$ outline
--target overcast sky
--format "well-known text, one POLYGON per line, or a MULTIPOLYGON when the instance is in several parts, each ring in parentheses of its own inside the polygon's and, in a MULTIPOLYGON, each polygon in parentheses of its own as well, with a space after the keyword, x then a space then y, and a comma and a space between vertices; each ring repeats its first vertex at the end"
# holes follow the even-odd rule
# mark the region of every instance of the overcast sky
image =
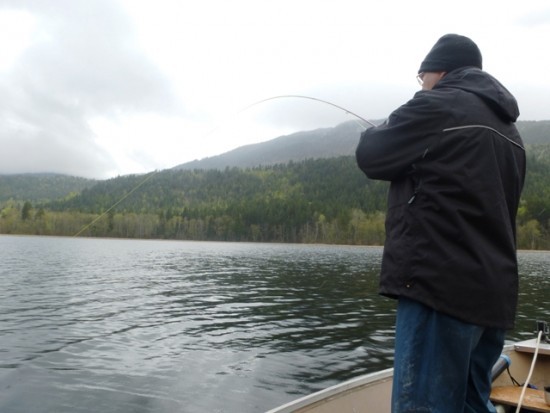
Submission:
POLYGON ((470 36, 482 50, 485 70, 497 77, 518 98, 522 120, 550 120, 550 99, 550 1, 542 0, 486 2, 481 0, 446 3, 439 1, 285 0, 0 0, 0 173, 54 172, 99 179, 166 168, 298 131, 329 127, 354 118, 331 106, 307 99, 284 98, 255 103, 279 95, 304 95, 327 100, 371 120, 386 118, 393 109, 410 99, 419 87, 415 79, 419 64, 438 38, 447 32, 470 36))

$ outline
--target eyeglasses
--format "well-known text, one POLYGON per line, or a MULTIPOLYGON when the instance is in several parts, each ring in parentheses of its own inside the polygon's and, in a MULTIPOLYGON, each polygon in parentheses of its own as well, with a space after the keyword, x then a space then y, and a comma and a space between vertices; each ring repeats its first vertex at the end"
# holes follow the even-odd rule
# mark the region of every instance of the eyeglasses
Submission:
POLYGON ((425 72, 422 72, 418 74, 417 73, 416 78, 420 86, 423 86, 424 80, 423 82, 423 78, 425 74, 425 72))

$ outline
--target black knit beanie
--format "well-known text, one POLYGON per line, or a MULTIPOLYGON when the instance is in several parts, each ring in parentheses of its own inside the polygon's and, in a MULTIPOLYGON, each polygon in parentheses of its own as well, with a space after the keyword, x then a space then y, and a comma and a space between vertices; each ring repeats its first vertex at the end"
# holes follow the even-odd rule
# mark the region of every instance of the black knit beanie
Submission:
POLYGON ((481 53, 478 47, 472 40, 467 37, 454 34, 446 34, 437 41, 425 58, 420 67, 418 73, 425 72, 438 72, 443 71, 448 72, 462 67, 473 66, 482 69, 482 58, 481 53))

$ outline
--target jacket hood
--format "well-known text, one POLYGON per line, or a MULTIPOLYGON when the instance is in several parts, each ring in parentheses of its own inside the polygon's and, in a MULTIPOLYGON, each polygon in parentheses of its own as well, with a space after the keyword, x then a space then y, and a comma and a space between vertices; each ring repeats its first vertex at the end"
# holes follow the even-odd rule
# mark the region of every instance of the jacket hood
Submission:
POLYGON ((468 67, 455 70, 450 72, 437 83, 434 89, 447 88, 454 88, 478 95, 502 120, 515 122, 519 116, 519 108, 515 97, 495 78, 486 72, 474 67, 468 67))

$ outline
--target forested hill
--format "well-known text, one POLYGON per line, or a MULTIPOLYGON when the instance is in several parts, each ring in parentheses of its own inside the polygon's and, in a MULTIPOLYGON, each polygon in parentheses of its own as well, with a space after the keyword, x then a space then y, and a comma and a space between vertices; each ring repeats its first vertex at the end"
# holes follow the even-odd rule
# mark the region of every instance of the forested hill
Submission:
POLYGON ((309 160, 281 165, 248 169, 235 168, 185 171, 167 170, 144 176, 126 176, 100 182, 76 196, 43 204, 26 204, 7 203, 0 212, 0 233, 21 233, 74 235, 104 212, 109 211, 106 215, 84 231, 81 235, 113 237, 237 241, 296 242, 371 244, 380 244, 384 239, 383 217, 387 187, 385 183, 367 180, 358 169, 354 158, 349 156, 319 160, 309 160), (121 199, 125 199, 111 210, 121 199))
POLYGON ((518 129, 523 139, 525 144, 550 144, 550 121, 518 121, 517 124, 518 129))
POLYGON ((94 180, 57 174, 18 174, 14 175, 0 175, 0 207, 3 202, 10 200, 21 200, 35 203, 48 201, 78 194, 84 189, 95 185, 98 181, 94 180))
MULTIPOLYGON (((279 164, 307 159, 327 158, 348 155, 353 155, 357 146, 360 134, 365 129, 354 121, 349 121, 332 128, 324 128, 310 131, 300 132, 286 136, 282 136, 267 142, 244 146, 223 154, 186 163, 176 166, 175 169, 223 169, 228 166, 244 168, 279 164)), ((519 121, 517 125, 525 144, 533 144, 550 143, 550 121, 519 121)))

